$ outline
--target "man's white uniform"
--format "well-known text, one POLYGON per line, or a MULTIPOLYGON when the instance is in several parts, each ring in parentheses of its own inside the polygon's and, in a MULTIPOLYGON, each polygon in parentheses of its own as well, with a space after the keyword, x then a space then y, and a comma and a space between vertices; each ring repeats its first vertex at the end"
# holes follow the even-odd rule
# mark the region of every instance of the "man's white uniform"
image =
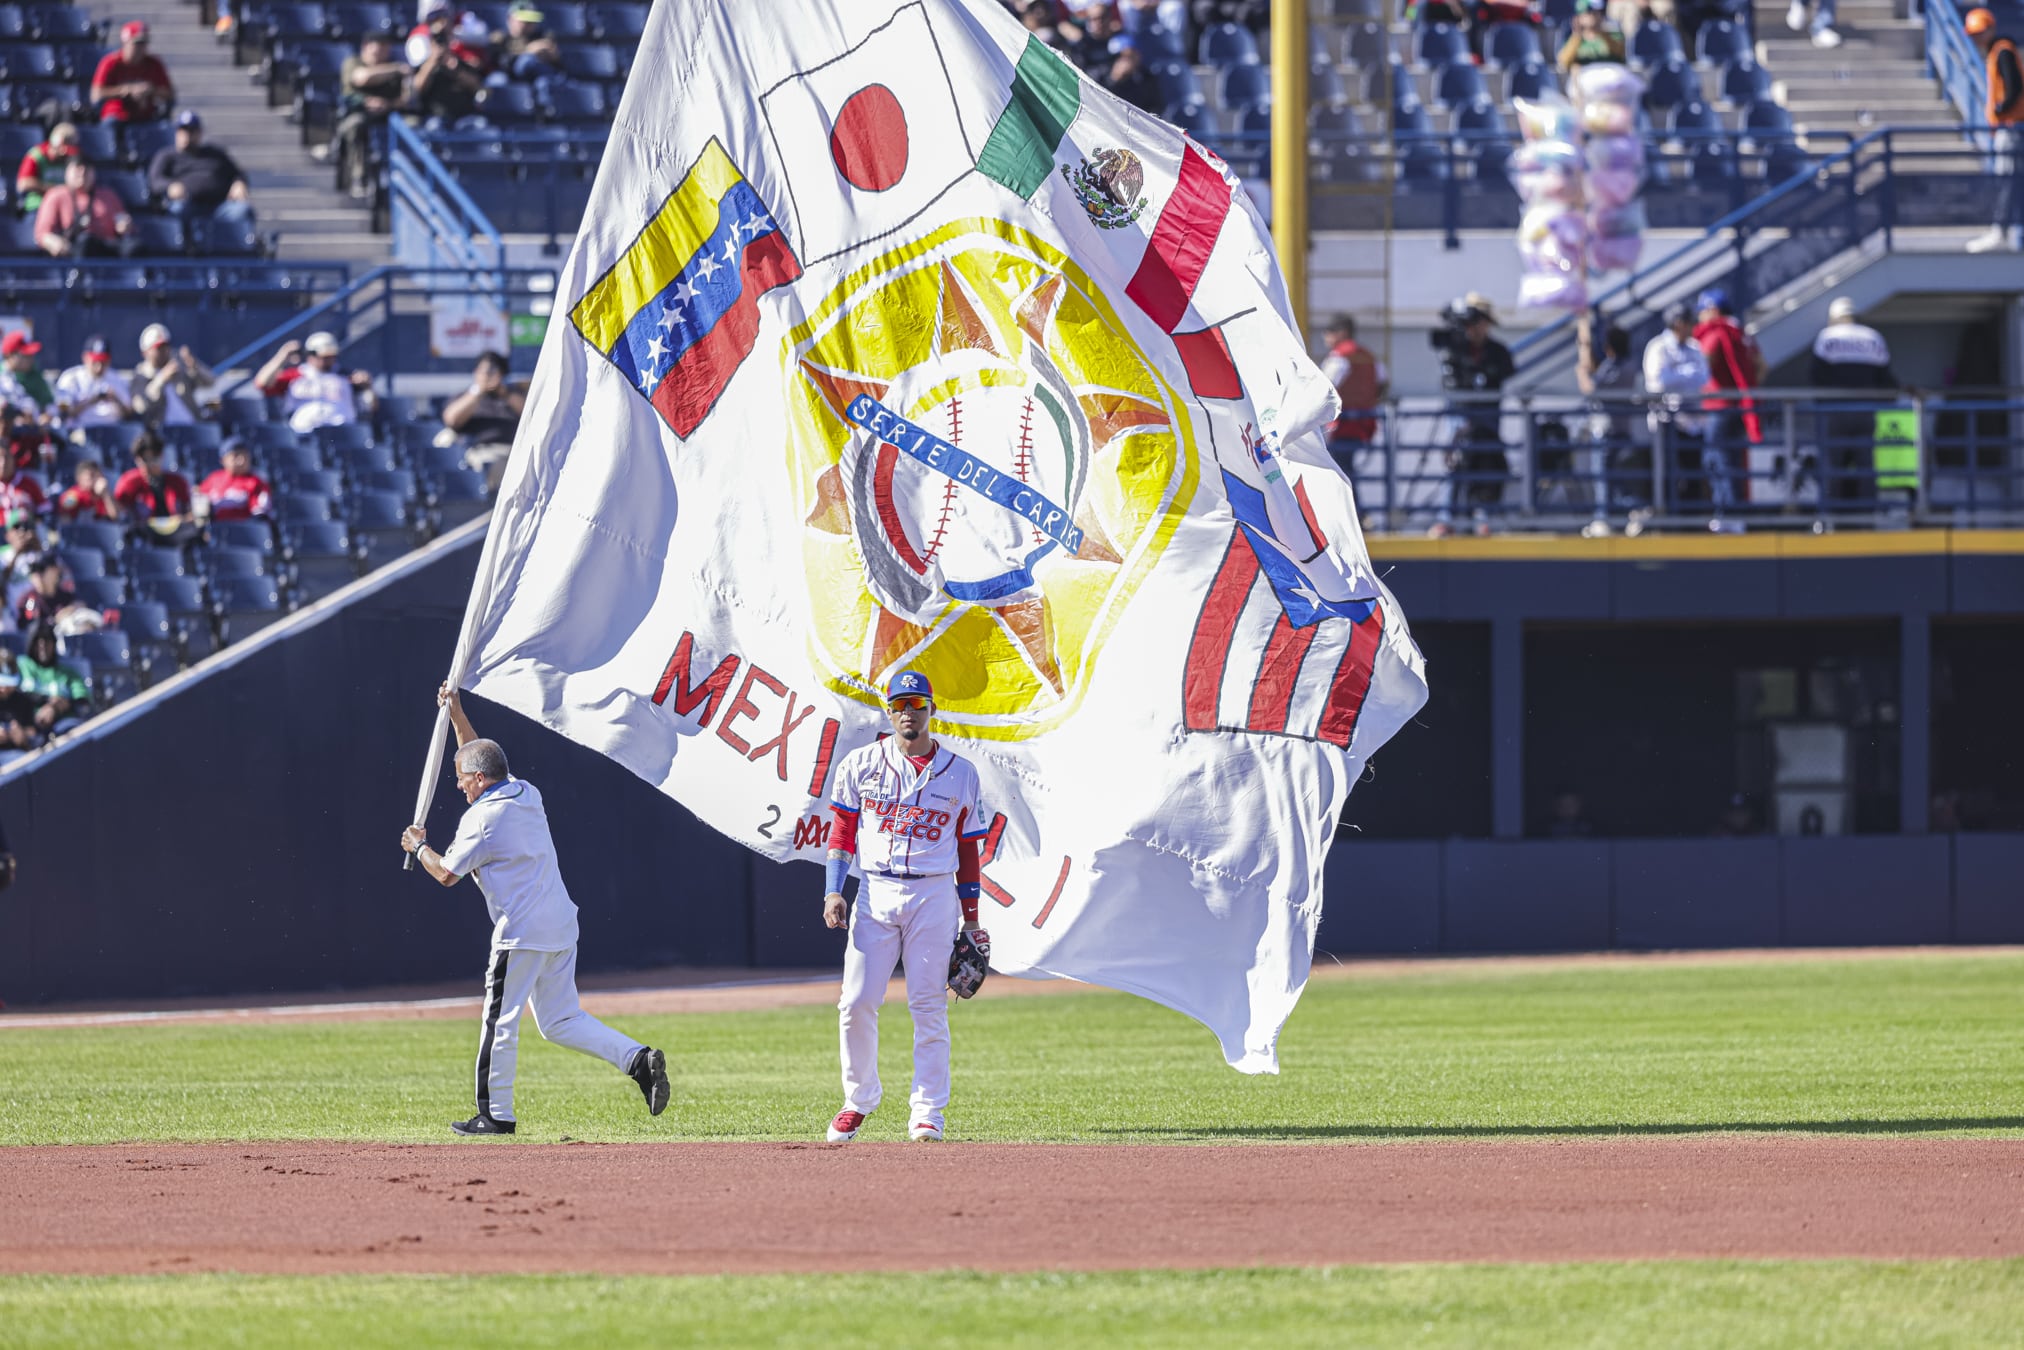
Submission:
POLYGON ((624 1072, 644 1046, 582 1011, 575 981, 579 914, 562 881, 541 795, 533 785, 509 775, 471 803, 441 861, 451 872, 476 880, 495 923, 486 985, 484 1027, 476 1068, 477 1111, 500 1121, 515 1121, 513 1102, 519 1020, 522 1007, 532 1008, 539 1032, 549 1041, 604 1059, 624 1072))
POLYGON ((946 993, 950 957, 963 919, 956 889, 959 838, 980 838, 985 832, 978 774, 971 763, 940 744, 925 767, 918 767, 890 740, 851 751, 836 769, 831 802, 838 815, 857 819, 856 852, 863 878, 850 919, 839 1012, 845 1109, 869 1116, 883 1100, 878 1067, 877 1013, 897 960, 904 958, 908 1004, 914 1023, 914 1069, 909 1120, 942 1129, 950 1090, 950 1047, 946 993))

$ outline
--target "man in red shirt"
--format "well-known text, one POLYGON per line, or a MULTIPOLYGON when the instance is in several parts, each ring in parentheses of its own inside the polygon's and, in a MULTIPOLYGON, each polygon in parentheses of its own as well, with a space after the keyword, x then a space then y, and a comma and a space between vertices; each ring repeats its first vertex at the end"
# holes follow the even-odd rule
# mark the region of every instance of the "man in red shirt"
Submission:
POLYGON ((46 506, 47 496, 43 487, 33 474, 19 467, 13 455, 0 455, 0 514, 19 508, 40 516, 46 506))
POLYGON ((101 59, 92 80, 90 99, 100 107, 103 122, 151 122, 166 117, 175 100, 175 90, 165 66, 148 52, 149 33, 147 23, 137 20, 126 23, 121 30, 121 46, 101 59))
MULTIPOLYGON (((1710 393, 1745 393, 1761 384, 1766 364, 1756 342, 1733 316, 1726 290, 1711 288, 1700 295, 1694 337, 1706 357, 1710 374, 1707 389, 1710 393)), ((1762 440, 1753 401, 1746 396, 1732 400, 1711 398, 1704 403, 1711 417, 1702 466, 1709 477, 1709 492, 1718 520, 1724 508, 1738 504, 1738 489, 1733 474, 1738 465, 1747 465, 1748 446, 1762 440)))
POLYGON ((252 471, 251 457, 244 439, 235 436, 226 439, 221 447, 221 468, 212 472, 199 485, 199 493, 210 502, 212 519, 223 521, 243 520, 267 514, 271 506, 270 489, 263 479, 252 471))
POLYGON ((80 158, 67 164, 64 184, 45 193, 35 221, 36 244, 52 257, 121 255, 129 251, 132 220, 126 206, 111 189, 97 185, 94 167, 80 158))
POLYGON ((65 523, 77 520, 117 520, 119 513, 118 504, 114 498, 111 484, 96 460, 87 458, 77 463, 73 485, 65 489, 56 500, 55 513, 58 520, 65 523))
POLYGON ((114 499, 129 516, 143 526, 157 543, 181 543, 191 523, 193 500, 190 484, 182 475, 162 469, 163 443, 153 432, 145 431, 137 435, 133 444, 134 467, 123 473, 114 490, 114 499))

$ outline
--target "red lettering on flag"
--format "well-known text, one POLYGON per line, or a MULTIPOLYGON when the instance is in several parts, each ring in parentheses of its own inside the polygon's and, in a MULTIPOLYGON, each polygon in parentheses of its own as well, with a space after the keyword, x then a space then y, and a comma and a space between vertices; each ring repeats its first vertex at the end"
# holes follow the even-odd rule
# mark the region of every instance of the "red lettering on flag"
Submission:
POLYGON ((692 687, 689 683, 693 648, 693 634, 684 631, 652 696, 652 700, 657 706, 666 702, 673 691, 672 711, 679 716, 686 716, 700 703, 704 704, 698 727, 708 726, 740 663, 737 655, 727 655, 701 683, 692 687))
POLYGON ((782 728, 776 737, 754 748, 748 757, 754 763, 770 750, 776 753, 776 773, 779 781, 786 782, 788 777, 787 764, 787 742, 792 733, 814 711, 812 703, 803 706, 798 717, 794 715, 795 697, 790 690, 782 715, 782 728))
POLYGON ((1042 928, 1052 912, 1063 891, 1072 866, 1072 859, 1064 857, 1056 880, 1047 900, 1032 922, 1032 926, 1036 929, 1042 928))
POLYGON ((778 697, 788 694, 786 686, 754 664, 748 664, 746 675, 718 727, 718 736, 741 755, 752 757, 751 745, 732 730, 732 724, 741 717, 755 717, 759 710, 750 697, 750 691, 755 681, 763 684, 778 697))
POLYGON ((835 718, 825 719, 818 746, 815 764, 808 791, 810 797, 820 800, 825 797, 827 780, 841 723, 835 718))

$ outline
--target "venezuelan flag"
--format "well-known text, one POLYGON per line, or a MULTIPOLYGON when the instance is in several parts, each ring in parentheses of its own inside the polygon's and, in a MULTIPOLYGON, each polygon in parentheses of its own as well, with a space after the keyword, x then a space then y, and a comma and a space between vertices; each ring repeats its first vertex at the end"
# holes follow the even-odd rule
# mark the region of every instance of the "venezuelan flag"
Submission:
POLYGON ((582 298, 571 313, 574 326, 649 400, 676 434, 686 438, 696 430, 757 341, 759 295, 798 279, 802 270, 776 220, 714 137, 659 211, 619 260, 582 298))

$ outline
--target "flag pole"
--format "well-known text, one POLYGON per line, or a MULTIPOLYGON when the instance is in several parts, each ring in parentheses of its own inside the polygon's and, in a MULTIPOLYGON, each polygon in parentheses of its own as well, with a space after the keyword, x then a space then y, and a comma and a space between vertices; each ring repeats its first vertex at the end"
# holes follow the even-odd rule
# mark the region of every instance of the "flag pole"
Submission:
POLYGON ((1272 0, 1270 37, 1273 94, 1270 143, 1272 221, 1271 225, 1279 263, 1297 328, 1304 343, 1307 339, 1309 228, 1307 190, 1308 186, 1309 0, 1272 0))

